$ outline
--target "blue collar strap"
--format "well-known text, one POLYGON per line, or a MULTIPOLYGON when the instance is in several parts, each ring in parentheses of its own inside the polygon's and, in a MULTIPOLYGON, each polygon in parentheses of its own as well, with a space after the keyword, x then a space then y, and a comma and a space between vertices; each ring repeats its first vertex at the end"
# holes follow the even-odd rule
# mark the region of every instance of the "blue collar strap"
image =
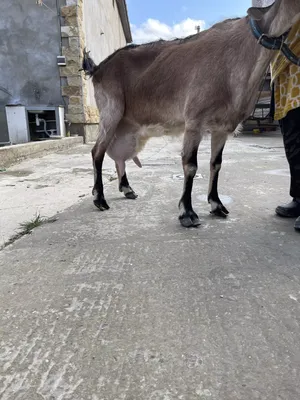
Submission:
POLYGON ((252 32, 254 36, 262 46, 270 50, 281 50, 283 46, 289 31, 286 32, 282 35, 278 37, 271 37, 266 34, 263 33, 260 28, 258 24, 254 19, 250 18, 250 25, 252 32))
POLYGON ((300 58, 293 53, 290 49, 285 42, 290 30, 278 37, 270 37, 266 34, 262 33, 262 32, 257 22, 253 18, 249 18, 251 30, 254 36, 258 41, 258 43, 267 49, 272 50, 277 50, 281 51, 288 60, 295 65, 300 66, 300 58))

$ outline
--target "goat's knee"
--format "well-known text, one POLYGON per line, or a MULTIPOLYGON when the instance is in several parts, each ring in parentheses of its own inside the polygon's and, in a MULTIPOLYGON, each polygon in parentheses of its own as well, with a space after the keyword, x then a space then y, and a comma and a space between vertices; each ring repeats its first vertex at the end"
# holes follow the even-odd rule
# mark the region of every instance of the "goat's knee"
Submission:
POLYGON ((190 178, 194 178, 196 174, 197 170, 197 165, 193 164, 186 164, 188 165, 184 165, 184 168, 183 166, 185 176, 190 178))

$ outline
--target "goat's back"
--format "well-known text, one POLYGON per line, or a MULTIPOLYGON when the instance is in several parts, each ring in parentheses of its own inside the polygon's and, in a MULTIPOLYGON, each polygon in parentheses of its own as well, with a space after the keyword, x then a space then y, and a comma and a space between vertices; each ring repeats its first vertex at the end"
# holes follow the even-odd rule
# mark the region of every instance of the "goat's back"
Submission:
POLYGON ((126 115, 142 124, 155 123, 161 123, 177 119, 182 121, 184 112, 198 113, 225 104, 227 108, 232 106, 230 99, 233 95, 234 85, 239 86, 239 78, 243 83, 247 74, 251 74, 251 61, 249 64, 249 46, 252 48, 256 43, 249 30, 247 18, 226 21, 216 24, 211 28, 187 39, 170 41, 162 41, 149 44, 125 48, 118 51, 111 57, 100 64, 94 76, 94 84, 99 83, 108 96, 114 86, 118 88, 118 94, 122 93, 123 100, 126 105, 126 115), (187 104, 194 104, 191 111, 187 110, 187 104))

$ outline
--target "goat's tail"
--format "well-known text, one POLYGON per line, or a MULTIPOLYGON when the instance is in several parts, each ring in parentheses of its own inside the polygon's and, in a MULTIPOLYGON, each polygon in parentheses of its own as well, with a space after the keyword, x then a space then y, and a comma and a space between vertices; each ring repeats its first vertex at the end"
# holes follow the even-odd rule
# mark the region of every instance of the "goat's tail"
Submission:
POLYGON ((82 69, 80 70, 83 70, 86 76, 88 76, 92 77, 94 74, 97 67, 97 66, 93 60, 89 55, 90 51, 87 52, 85 48, 83 52, 82 69))

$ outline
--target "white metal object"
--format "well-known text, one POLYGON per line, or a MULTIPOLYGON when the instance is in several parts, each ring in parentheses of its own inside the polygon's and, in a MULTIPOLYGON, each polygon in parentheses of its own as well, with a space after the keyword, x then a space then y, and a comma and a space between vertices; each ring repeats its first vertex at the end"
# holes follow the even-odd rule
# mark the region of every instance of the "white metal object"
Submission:
POLYGON ((64 112, 65 110, 63 106, 58 106, 56 110, 56 117, 57 121, 58 131, 61 137, 65 137, 66 135, 66 134, 65 117, 64 112))
MULTIPOLYGON (((65 110, 63 106, 28 106, 27 108, 27 112, 35 115, 36 122, 39 121, 39 123, 43 122, 44 127, 42 131, 46 133, 49 138, 54 138, 65 137, 66 135, 66 130, 64 118, 65 118, 65 114, 64 112, 65 110), (41 119, 39 115, 37 116, 36 114, 41 114, 46 111, 55 111, 56 129, 50 129, 48 133, 45 131, 48 131, 47 127, 47 121, 42 118, 41 119), (44 120, 45 122, 46 125, 44 125, 44 120)), ((41 125, 36 125, 39 126, 41 125)))
POLYGON ((14 105, 5 107, 8 128, 9 140, 12 144, 17 144, 26 143, 30 141, 27 116, 26 107, 19 105, 14 106, 14 105))

